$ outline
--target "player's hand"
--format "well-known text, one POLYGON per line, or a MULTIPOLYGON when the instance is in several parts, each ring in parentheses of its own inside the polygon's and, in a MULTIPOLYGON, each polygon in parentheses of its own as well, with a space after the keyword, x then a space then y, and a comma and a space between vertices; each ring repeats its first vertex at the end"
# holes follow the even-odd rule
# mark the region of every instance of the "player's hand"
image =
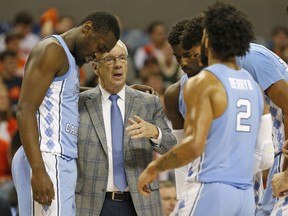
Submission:
POLYGON ((157 177, 157 172, 154 167, 153 162, 151 162, 148 166, 141 174, 139 177, 138 184, 138 190, 142 195, 146 196, 150 195, 151 191, 148 187, 147 185, 153 182, 157 177))
POLYGON ((136 90, 137 90, 151 94, 158 96, 160 95, 151 87, 146 85, 134 84, 132 85, 130 85, 130 87, 136 90))
POLYGON ((131 125, 125 128, 126 134, 129 136, 131 136, 131 139, 148 138, 158 139, 159 132, 156 126, 147 122, 136 115, 134 115, 134 120, 131 118, 128 119, 128 121, 131 125))
POLYGON ((87 90, 91 90, 93 88, 90 87, 80 86, 80 92, 86 91, 87 90))
POLYGON ((284 145, 283 146, 282 151, 285 158, 288 159, 288 140, 286 140, 284 145))
POLYGON ((55 195, 54 192, 53 184, 45 170, 38 170, 36 171, 32 171, 31 183, 33 194, 33 199, 40 204, 44 205, 48 205, 50 206, 55 195))
POLYGON ((281 197, 286 196, 288 195, 288 172, 282 172, 280 173, 274 174, 272 178, 272 184, 273 196, 277 197, 281 197))

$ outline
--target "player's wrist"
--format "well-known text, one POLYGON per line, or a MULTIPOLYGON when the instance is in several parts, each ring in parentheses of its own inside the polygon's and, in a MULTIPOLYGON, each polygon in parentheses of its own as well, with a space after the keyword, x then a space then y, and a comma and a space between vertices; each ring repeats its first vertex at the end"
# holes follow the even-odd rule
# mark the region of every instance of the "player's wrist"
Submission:
POLYGON ((44 166, 31 166, 31 169, 33 174, 37 174, 45 172, 46 174, 46 170, 44 166))
POLYGON ((148 165, 147 169, 148 173, 152 175, 155 174, 159 173, 158 172, 157 170, 155 161, 153 161, 148 165))

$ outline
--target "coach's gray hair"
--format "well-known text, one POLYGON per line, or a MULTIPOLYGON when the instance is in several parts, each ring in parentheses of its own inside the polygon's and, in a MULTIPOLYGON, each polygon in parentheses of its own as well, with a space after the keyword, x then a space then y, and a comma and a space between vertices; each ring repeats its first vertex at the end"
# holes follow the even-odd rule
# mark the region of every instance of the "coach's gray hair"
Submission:
POLYGON ((119 41, 118 39, 117 44, 124 48, 125 52, 127 55, 128 57, 128 50, 125 44, 120 40, 119 41))

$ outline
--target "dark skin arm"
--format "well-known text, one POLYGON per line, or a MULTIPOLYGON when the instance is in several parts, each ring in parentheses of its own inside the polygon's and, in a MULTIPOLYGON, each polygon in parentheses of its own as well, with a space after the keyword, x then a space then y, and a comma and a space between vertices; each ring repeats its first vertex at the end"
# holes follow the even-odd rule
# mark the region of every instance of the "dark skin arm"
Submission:
POLYGON ((132 85, 130 85, 130 87, 139 91, 145 92, 151 94, 156 95, 158 96, 159 94, 151 87, 146 85, 134 84, 132 85))
POLYGON ((172 128, 176 130, 178 130, 183 129, 184 125, 184 120, 180 112, 179 111, 178 101, 180 92, 180 83, 179 81, 174 84, 168 87, 164 94, 164 98, 165 108, 168 116, 172 123, 172 128))
POLYGON ((138 190, 142 195, 148 195, 152 192, 145 186, 149 183, 156 179, 159 172, 183 166, 195 159, 203 153, 205 147, 206 141, 211 124, 214 118, 216 118, 224 112, 227 105, 227 98, 224 88, 214 76, 203 71, 202 73, 192 79, 189 79, 185 85, 184 92, 184 99, 187 111, 185 118, 184 131, 185 137, 180 143, 176 145, 168 152, 152 162, 148 166, 139 177, 138 190))
POLYGON ((45 167, 39 146, 39 135, 36 117, 36 112, 41 104, 50 85, 55 76, 60 76, 67 72, 68 67, 68 60, 62 47, 52 39, 46 39, 37 45, 32 51, 26 65, 25 74, 22 85, 20 97, 18 105, 17 118, 22 144, 32 170, 31 184, 33 193, 34 200, 41 204, 45 204, 50 205, 54 196, 54 192, 53 185, 46 171, 45 167))
MULTIPOLYGON (((287 95, 288 89, 288 85, 286 81, 284 80, 280 80, 275 83, 271 85, 267 90, 266 88, 266 93, 268 96, 273 102, 275 104, 280 108, 281 108, 284 114, 284 123, 285 139, 287 139, 288 137, 288 93, 287 95)), ((283 170, 286 170, 288 165, 288 161, 286 158, 284 159, 283 170)))

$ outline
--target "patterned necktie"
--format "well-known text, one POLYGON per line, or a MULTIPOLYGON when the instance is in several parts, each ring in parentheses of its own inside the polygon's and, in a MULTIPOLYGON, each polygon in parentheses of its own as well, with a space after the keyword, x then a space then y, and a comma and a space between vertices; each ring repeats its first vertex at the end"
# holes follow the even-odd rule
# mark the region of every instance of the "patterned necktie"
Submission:
POLYGON ((111 126, 112 144, 113 164, 113 168, 114 184, 119 190, 123 192, 127 186, 128 185, 124 168, 123 148, 124 128, 121 113, 119 108, 117 104, 117 100, 119 99, 119 95, 115 94, 111 94, 109 98, 112 102, 111 109, 111 126))

